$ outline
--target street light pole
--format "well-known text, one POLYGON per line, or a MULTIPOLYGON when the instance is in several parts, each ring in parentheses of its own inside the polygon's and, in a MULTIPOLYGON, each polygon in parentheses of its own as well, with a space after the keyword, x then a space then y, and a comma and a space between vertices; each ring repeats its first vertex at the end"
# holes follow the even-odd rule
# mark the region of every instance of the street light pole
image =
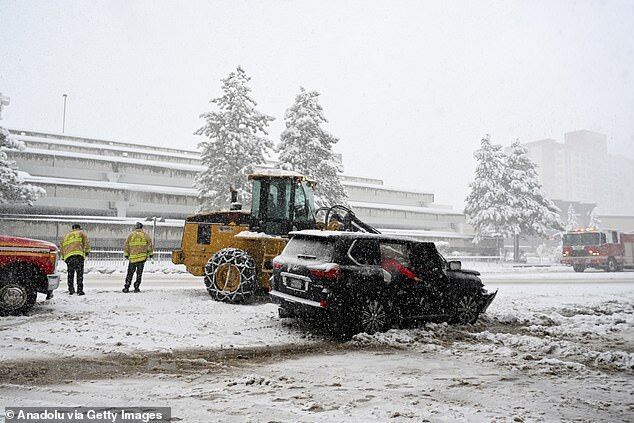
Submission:
POLYGON ((63 118, 62 133, 64 133, 65 129, 65 122, 66 110, 67 94, 63 94, 63 118))
POLYGON ((10 103, 10 98, 2 95, 2 93, 0 93, 0 119, 2 119, 2 112, 4 107, 9 105, 10 103))
POLYGON ((151 217, 146 217, 145 221, 151 221, 153 222, 152 239, 152 243, 155 249, 156 249, 155 235, 156 231, 156 227, 157 221, 160 222, 165 222, 165 221, 164 217, 160 216, 159 217, 155 216, 151 217))

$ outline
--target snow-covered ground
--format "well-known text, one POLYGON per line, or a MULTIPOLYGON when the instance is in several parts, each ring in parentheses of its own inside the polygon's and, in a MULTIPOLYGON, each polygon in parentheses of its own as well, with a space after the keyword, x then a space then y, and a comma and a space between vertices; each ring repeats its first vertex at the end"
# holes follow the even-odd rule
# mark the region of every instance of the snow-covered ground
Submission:
POLYGON ((629 275, 613 281, 609 274, 594 272, 581 275, 587 283, 574 283, 553 275, 541 275, 559 283, 519 283, 511 278, 488 282, 487 288, 500 290, 489 310, 475 325, 460 326, 436 325, 390 331, 375 335, 359 334, 346 344, 330 340, 318 331, 289 320, 278 320, 275 305, 260 303, 241 307, 212 302, 197 278, 180 275, 156 275, 145 279, 142 294, 120 293, 121 275, 88 275, 86 297, 69 296, 60 289, 53 301, 40 301, 30 316, 3 318, 0 322, 0 339, 3 344, 0 372, 0 410, 7 405, 82 406, 169 405, 181 421, 470 421, 632 421, 634 414, 634 283, 629 275))

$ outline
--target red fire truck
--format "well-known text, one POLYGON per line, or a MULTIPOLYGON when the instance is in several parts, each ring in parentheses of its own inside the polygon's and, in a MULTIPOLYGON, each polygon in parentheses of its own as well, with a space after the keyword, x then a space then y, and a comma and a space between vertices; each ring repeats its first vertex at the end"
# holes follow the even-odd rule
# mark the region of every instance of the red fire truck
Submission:
POLYGON ((587 268, 600 268, 610 272, 620 271, 627 267, 634 267, 634 233, 624 233, 614 230, 601 230, 594 228, 570 230, 563 235, 562 264, 572 266, 576 272, 582 272, 587 268))
POLYGON ((53 243, 37 240, 10 236, 0 235, 0 315, 17 315, 25 313, 36 303, 37 292, 46 294, 56 289, 59 284, 60 276, 56 271, 58 256, 58 249, 53 243))

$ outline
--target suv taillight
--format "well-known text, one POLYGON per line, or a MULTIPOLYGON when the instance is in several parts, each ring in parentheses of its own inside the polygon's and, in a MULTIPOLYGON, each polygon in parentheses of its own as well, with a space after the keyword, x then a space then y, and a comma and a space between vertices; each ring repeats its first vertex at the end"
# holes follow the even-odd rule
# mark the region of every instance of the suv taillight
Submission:
POLYGON ((275 260, 273 260, 272 263, 273 269, 278 269, 278 270, 282 268, 282 264, 279 262, 275 260))
POLYGON ((333 280, 338 278, 341 274, 341 270, 339 266, 335 264, 329 264, 322 267, 309 269, 312 276, 320 278, 333 280))

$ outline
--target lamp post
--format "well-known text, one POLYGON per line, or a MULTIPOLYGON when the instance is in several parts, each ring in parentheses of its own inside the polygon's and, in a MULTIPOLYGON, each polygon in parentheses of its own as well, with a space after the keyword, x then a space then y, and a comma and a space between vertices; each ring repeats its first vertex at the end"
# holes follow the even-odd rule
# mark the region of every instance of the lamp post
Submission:
POLYGON ((145 221, 149 221, 153 222, 152 239, 152 243, 154 246, 156 245, 155 240, 156 226, 157 222, 165 222, 165 221, 164 217, 160 216, 154 216, 152 217, 147 217, 146 216, 145 221))
POLYGON ((63 94, 63 118, 62 133, 64 133, 65 129, 65 120, 66 110, 67 94, 63 94))
POLYGON ((9 105, 10 101, 10 98, 2 95, 2 93, 0 93, 0 119, 2 119, 2 112, 4 107, 9 105))

